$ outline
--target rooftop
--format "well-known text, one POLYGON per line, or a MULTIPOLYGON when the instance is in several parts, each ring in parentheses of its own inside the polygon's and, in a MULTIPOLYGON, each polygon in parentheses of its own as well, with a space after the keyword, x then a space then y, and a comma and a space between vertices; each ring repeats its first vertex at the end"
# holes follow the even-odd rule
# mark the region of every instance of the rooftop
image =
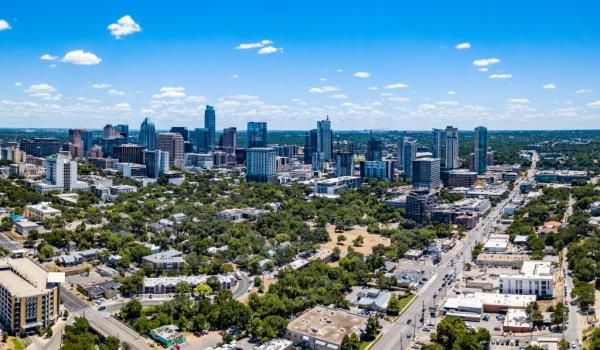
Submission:
POLYGON ((64 273, 49 273, 39 265, 27 258, 17 258, 15 259, 6 259, 0 260, 0 284, 12 294, 21 297, 31 296, 44 293, 51 289, 47 283, 57 283, 64 280, 64 273))
POLYGON ((353 314, 345 310, 317 306, 303 313, 303 314, 288 324, 288 330, 298 333, 317 338, 336 344, 341 344, 343 337, 359 330, 366 324, 368 318, 353 314))

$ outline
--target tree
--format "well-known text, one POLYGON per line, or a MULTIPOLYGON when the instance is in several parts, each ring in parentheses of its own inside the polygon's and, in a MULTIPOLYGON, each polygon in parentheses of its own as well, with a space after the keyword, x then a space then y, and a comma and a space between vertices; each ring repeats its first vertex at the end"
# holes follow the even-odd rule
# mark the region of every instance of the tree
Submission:
POLYGON ((433 333, 431 337, 432 341, 439 344, 446 350, 452 350, 456 341, 460 338, 465 336, 467 333, 467 328, 464 322, 459 318, 454 316, 450 316, 443 319, 438 325, 435 333, 433 333))
POLYGON ((261 277, 257 276, 256 275, 253 279, 254 286, 258 288, 260 288, 262 285, 262 281, 261 277))
POLYGON ((374 340, 379 333, 381 329, 381 325, 379 323, 377 316, 370 316, 367 321, 367 322, 364 335, 365 339, 365 340, 369 341, 374 340))
POLYGON ((354 246, 357 247, 362 246, 364 243, 364 239, 362 235, 359 235, 352 241, 354 246))
POLYGON ((8 334, 5 330, 3 333, 2 331, 2 342, 5 343, 6 343, 8 338, 8 334))
POLYGON ((181 295, 186 295, 190 293, 190 287, 188 283, 184 281, 183 281, 176 283, 175 290, 176 294, 181 295))
POLYGON ((197 285, 194 290, 194 294, 199 297, 203 299, 207 298, 207 297, 213 293, 213 291, 211 287, 207 284, 202 283, 197 285))
POLYGON ((341 350, 358 350, 360 346, 360 340, 358 336, 354 333, 353 332, 350 336, 346 335, 344 337, 341 344, 341 350))
POLYGON ((551 323, 554 325, 562 325, 565 320, 567 309, 563 303, 559 301, 554 308, 551 315, 551 323))
POLYGON ((347 239, 345 235, 340 234, 340 235, 337 236, 337 243, 339 244, 343 244, 341 243, 347 240, 347 239))
POLYGON ((117 338, 113 336, 108 336, 103 343, 99 345, 99 350, 119 350, 120 346, 120 340, 117 338))
POLYGON ((543 350, 545 349, 540 346, 536 345, 529 345, 525 347, 525 350, 543 350))
POLYGON ((482 253, 484 247, 483 243, 477 241, 473 248, 471 253, 473 258, 475 258, 480 254, 482 253))
POLYGON ((124 305, 119 314, 122 319, 127 320, 131 320, 139 318, 141 315, 142 309, 142 305, 140 301, 136 299, 132 299, 124 305))
POLYGON ((386 312, 388 315, 395 316, 399 315, 400 311, 400 302, 396 293, 392 293, 392 294, 388 303, 388 306, 386 312))
POLYGON ((595 294, 594 287, 590 283, 579 281, 575 281, 575 287, 572 291, 572 297, 578 298, 578 302, 580 307, 585 310, 594 305, 595 303, 595 294))
POLYGON ((539 324, 543 322, 543 316, 540 310, 539 309, 539 305, 535 301, 528 304, 525 311, 530 321, 535 325, 535 324, 539 324))

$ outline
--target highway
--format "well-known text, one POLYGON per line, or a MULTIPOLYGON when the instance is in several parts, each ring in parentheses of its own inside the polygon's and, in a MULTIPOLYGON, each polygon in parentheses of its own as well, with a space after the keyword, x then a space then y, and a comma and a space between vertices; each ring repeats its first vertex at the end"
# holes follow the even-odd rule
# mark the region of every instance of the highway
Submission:
MULTIPOLYGON (((443 256, 436 269, 435 273, 430 280, 417 294, 417 298, 405 311, 394 324, 371 349, 376 350, 401 349, 407 348, 413 338, 409 336, 418 334, 420 328, 429 323, 429 307, 437 306, 446 289, 442 287, 445 274, 455 275, 458 270, 462 271, 462 263, 471 261, 471 251, 476 242, 482 242, 486 236, 492 231, 492 226, 501 216, 504 208, 518 193, 521 180, 518 180, 507 198, 496 205, 479 223, 476 227, 468 232, 466 237, 450 251, 443 256), (423 322, 419 322, 425 306, 425 313, 423 322), (454 261, 455 267, 451 266, 454 261), (410 320, 411 324, 406 324, 410 320)), ((528 170, 526 178, 530 180, 534 177, 538 156, 534 152, 531 168, 528 170)))

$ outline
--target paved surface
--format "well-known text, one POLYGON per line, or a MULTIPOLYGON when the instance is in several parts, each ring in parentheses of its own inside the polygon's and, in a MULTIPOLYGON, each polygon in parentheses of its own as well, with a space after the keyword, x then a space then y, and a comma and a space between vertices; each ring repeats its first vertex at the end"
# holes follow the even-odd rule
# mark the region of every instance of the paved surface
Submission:
MULTIPOLYGON (((442 257, 434 275, 430 280, 428 285, 424 286, 417 294, 417 298, 399 318, 395 323, 372 348, 373 350, 406 349, 414 338, 422 340, 429 339, 429 333, 424 331, 422 327, 429 323, 436 324, 437 320, 429 320, 429 307, 435 307, 447 291, 446 288, 441 288, 445 274, 457 276, 457 268, 462 270, 462 263, 471 261, 471 251, 476 241, 482 242, 485 236, 492 232, 492 225, 501 217, 504 207, 519 193, 520 178, 515 184, 513 191, 508 195, 506 199, 496 205, 484 219, 473 229, 469 231, 464 239, 451 250, 442 257), (424 321, 420 322, 421 314, 422 316, 425 308, 424 321)), ((532 179, 534 175, 538 157, 536 152, 532 158, 532 166, 527 172, 527 179, 532 179)))

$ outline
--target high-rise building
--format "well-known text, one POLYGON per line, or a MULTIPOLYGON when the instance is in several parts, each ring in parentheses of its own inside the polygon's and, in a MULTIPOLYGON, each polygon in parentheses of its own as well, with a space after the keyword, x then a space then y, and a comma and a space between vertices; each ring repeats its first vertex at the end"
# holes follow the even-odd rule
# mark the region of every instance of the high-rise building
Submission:
POLYGON ((231 154, 235 154, 235 153, 237 146, 237 129, 234 127, 228 127, 230 128, 225 128, 223 131, 223 137, 222 135, 223 142, 222 146, 225 153, 231 154))
POLYGON ((475 128, 474 133, 474 169, 477 173, 482 174, 487 171, 487 130, 484 126, 480 126, 475 128))
POLYGON ((84 146, 82 134, 86 131, 83 129, 69 129, 68 134, 68 143, 69 151, 72 157, 80 159, 84 157, 84 146))
POLYGON ((10 161, 14 163, 23 163, 25 162, 27 158, 27 154, 23 151, 18 148, 20 147, 10 146, 8 147, 0 147, 0 160, 6 160, 10 161))
POLYGON ((208 146, 208 130, 205 128, 197 128, 194 130, 196 146, 196 150, 199 152, 205 152, 209 151, 208 146))
POLYGON ((139 141, 140 145, 144 146, 147 150, 151 150, 151 151, 156 149, 156 132, 155 125, 148 119, 150 118, 145 118, 140 127, 139 141))
POLYGON ((107 139, 110 138, 114 138, 118 136, 118 133, 113 125, 109 124, 107 124, 103 129, 103 138, 107 139))
POLYGON ((428 189, 437 189, 440 185, 440 159, 436 158, 420 158, 412 161, 412 185, 413 189, 419 189, 423 188, 428 189))
POLYGON ((382 160, 383 154, 383 142, 380 140, 373 137, 371 131, 369 140, 367 142, 367 147, 366 160, 369 161, 377 161, 382 160))
POLYGON ((431 220, 431 215, 434 203, 434 198, 433 194, 426 189, 417 189, 410 192, 406 200, 406 208, 405 210, 407 218, 411 219, 417 222, 422 222, 431 220))
POLYGON ((374 161, 364 161, 360 163, 360 174, 362 178, 373 178, 390 181, 394 181, 394 172, 395 168, 393 160, 376 160, 374 161))
POLYGON ((144 163, 146 167, 147 176, 150 178, 158 178, 162 174, 169 171, 169 153, 161 150, 145 150, 143 153, 144 163))
POLYGON ((434 158, 440 158, 440 165, 442 170, 451 170, 460 167, 459 158, 459 133, 458 129, 448 125, 445 130, 433 129, 432 138, 432 153, 434 158))
POLYGON ((36 184, 36 191, 44 193, 52 191, 74 191, 87 189, 87 183, 83 182, 79 182, 77 177, 78 171, 78 162, 71 160, 71 155, 67 152, 60 152, 55 155, 48 157, 46 161, 46 177, 45 182, 36 184))
POLYGON ((248 148, 260 147, 263 148, 267 146, 267 122, 248 122, 247 126, 248 148))
POLYGON ((323 157, 322 161, 328 161, 332 160, 333 156, 332 152, 333 150, 333 134, 331 128, 331 123, 328 115, 325 120, 319 121, 317 123, 317 152, 322 153, 323 157))
POLYGON ((134 144, 123 144, 113 148, 113 156, 118 159, 120 163, 128 163, 143 164, 143 155, 144 147, 140 145, 134 144))
POLYGON ((311 161, 313 176, 319 176, 320 172, 324 171, 324 166, 322 158, 323 158, 322 154, 319 152, 313 152, 312 155, 312 161, 311 161))
POLYGON ((157 136, 157 144, 156 146, 158 150, 161 150, 169 153, 169 163, 170 167, 175 167, 182 168, 184 165, 184 140, 182 135, 178 133, 159 133, 157 136))
POLYGON ((412 177, 412 162, 416 159, 417 147, 416 140, 406 137, 404 137, 399 145, 400 149, 398 151, 398 162, 403 162, 402 166, 398 165, 398 168, 402 168, 404 172, 404 178, 408 179, 412 177))
POLYGON ((189 132, 187 128, 188 127, 171 127, 170 132, 173 133, 178 133, 183 137, 184 141, 188 141, 189 137, 189 132))
POLYGON ((274 148, 262 147, 247 148, 246 163, 247 172, 246 179, 247 181, 262 182, 269 182, 274 183, 277 181, 276 170, 276 152, 274 148))
POLYGON ((126 124, 119 124, 115 126, 114 129, 118 135, 116 136, 124 137, 122 138, 128 139, 129 135, 129 126, 126 124))
POLYGON ((337 152, 335 160, 335 177, 348 176, 354 176, 354 153, 348 152, 337 152))
POLYGON ((317 152, 317 142, 318 134, 317 129, 313 129, 305 133, 304 150, 304 164, 312 164, 313 153, 317 152))
POLYGON ((204 127, 207 131, 207 145, 209 150, 214 150, 216 143, 216 114, 213 106, 207 105, 206 106, 204 117, 204 127))
POLYGON ((50 155, 58 153, 60 150, 60 144, 59 140, 52 138, 35 138, 30 140, 26 139, 20 141, 19 148, 25 152, 29 155, 36 157, 46 157, 50 155))
POLYGON ((85 153, 89 152, 94 144, 94 140, 95 136, 93 131, 87 130, 86 130, 82 133, 82 137, 84 152, 85 153))

